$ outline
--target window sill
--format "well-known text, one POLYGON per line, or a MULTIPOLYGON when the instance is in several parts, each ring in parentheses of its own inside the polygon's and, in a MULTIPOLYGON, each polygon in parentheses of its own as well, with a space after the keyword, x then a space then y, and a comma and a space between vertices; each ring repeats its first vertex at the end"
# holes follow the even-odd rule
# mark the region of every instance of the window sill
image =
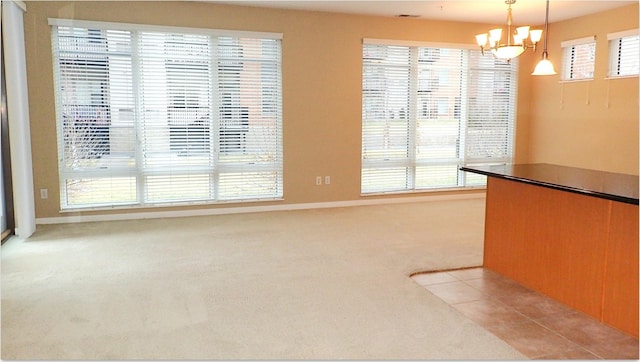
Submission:
POLYGON ((606 80, 623 79, 631 79, 636 78, 636 79, 640 76, 637 74, 635 75, 617 76, 610 76, 603 78, 606 80))
POLYGON ((594 81, 594 78, 591 78, 587 79, 576 79, 560 80, 559 83, 574 83, 585 82, 594 81))
POLYGON ((459 187, 437 188, 430 189, 408 190, 393 191, 383 192, 361 193, 360 196, 363 197, 372 197, 390 195, 414 195, 434 193, 451 192, 459 192, 472 191, 485 190, 487 186, 463 186, 459 187))
POLYGON ((255 203, 268 202, 279 202, 284 201, 284 197, 276 197, 272 198, 248 199, 237 200, 211 201, 178 202, 158 204, 147 204, 143 205, 135 204, 131 204, 112 206, 76 207, 66 208, 60 210, 60 214, 86 212, 123 211, 132 211, 149 209, 152 210, 176 207, 191 207, 196 206, 200 207, 213 206, 222 206, 222 205, 255 203))

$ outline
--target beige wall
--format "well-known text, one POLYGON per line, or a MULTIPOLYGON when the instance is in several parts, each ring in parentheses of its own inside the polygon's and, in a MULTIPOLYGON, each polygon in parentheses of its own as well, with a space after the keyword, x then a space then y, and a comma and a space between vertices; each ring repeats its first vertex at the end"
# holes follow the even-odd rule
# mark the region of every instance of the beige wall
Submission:
MULTIPOLYGON (((47 22, 48 17, 207 28, 276 32, 283 33, 284 200, 274 204, 360 200, 361 50, 362 38, 379 38, 469 44, 474 42, 473 34, 486 31, 488 25, 431 21, 418 19, 373 17, 257 8, 185 2, 30 2, 25 17, 25 29, 36 196, 36 216, 40 218, 77 215, 73 213, 59 213, 56 138, 51 55, 50 31, 47 22), (331 185, 315 186, 316 175, 331 175, 331 185), (40 200, 38 191, 41 187, 49 189, 49 200, 40 200)), ((558 142, 554 123, 582 122, 583 118, 566 111, 583 108, 565 87, 563 109, 556 109, 551 116, 548 102, 560 102, 551 98, 560 89, 556 79, 532 80, 530 73, 539 54, 522 57, 518 103, 516 162, 538 161, 573 165, 631 173, 637 173, 638 130, 637 125, 637 80, 615 80, 634 91, 611 86, 611 95, 624 94, 624 99, 618 98, 597 117, 585 120, 593 124, 592 135, 597 136, 607 130, 607 141, 594 136, 599 148, 609 143, 615 144, 616 150, 603 149, 588 153, 600 157, 603 162, 590 162, 590 156, 569 159, 563 149, 567 142, 586 148, 575 135, 565 133, 571 139, 558 142), (625 160, 619 160, 615 155, 621 148, 627 153, 634 153, 635 159, 629 154, 625 160), (615 131, 609 132, 611 122, 616 122, 615 131), (616 167, 610 167, 608 161, 616 159, 616 167), (619 138, 622 142, 608 142, 619 138)), ((584 36, 571 34, 571 23, 560 23, 551 28, 560 34, 551 36, 552 45, 563 39, 584 36)), ((592 107, 599 101, 605 82, 598 80, 593 87, 592 107)), ((630 16, 628 9, 618 14, 624 18, 637 21, 637 16, 630 16)), ((559 51, 555 45, 550 48, 553 60, 558 59, 559 51)), ((603 28, 602 33, 627 29, 618 26, 614 29, 603 28)), ((205 207, 227 207, 239 204, 225 204, 205 207)), ((584 110, 584 114, 591 115, 592 111, 584 110)))
POLYGON ((615 32, 638 28, 638 3, 609 11, 552 24, 549 31, 549 55, 559 75, 546 77, 532 77, 532 110, 528 133, 529 140, 527 161, 550 163, 637 175, 639 147, 638 140, 638 118, 639 112, 638 77, 606 80, 609 56, 607 34, 615 32), (562 49, 559 42, 596 35, 595 79, 591 81, 573 82, 560 82, 562 49))

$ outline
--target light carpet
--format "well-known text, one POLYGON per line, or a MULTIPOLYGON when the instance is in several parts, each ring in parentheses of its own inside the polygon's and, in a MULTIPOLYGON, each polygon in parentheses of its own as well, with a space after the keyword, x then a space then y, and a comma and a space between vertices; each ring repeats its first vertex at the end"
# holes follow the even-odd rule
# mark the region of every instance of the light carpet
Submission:
POLYGON ((461 200, 198 217, 38 226, 36 234, 27 240, 11 239, 2 248, 2 359, 128 359, 165 360, 256 359, 261 360, 340 359, 485 360, 526 358, 408 278, 412 272, 478 266, 482 260, 484 199, 461 200))

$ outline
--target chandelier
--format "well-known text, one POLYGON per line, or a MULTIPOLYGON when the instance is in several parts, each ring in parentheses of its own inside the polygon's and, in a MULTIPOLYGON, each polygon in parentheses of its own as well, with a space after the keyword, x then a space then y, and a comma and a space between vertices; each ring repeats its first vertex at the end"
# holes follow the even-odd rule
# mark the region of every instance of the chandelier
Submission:
POLYGON ((486 33, 476 35, 477 44, 480 46, 483 56, 487 48, 497 58, 506 60, 508 63, 512 59, 522 54, 527 49, 531 47, 535 53, 537 43, 541 40, 542 30, 530 30, 530 26, 521 26, 512 31, 512 24, 513 22, 511 5, 516 3, 516 0, 504 0, 508 6, 507 21, 507 31, 506 44, 502 40, 502 28, 491 29, 488 34, 486 33))

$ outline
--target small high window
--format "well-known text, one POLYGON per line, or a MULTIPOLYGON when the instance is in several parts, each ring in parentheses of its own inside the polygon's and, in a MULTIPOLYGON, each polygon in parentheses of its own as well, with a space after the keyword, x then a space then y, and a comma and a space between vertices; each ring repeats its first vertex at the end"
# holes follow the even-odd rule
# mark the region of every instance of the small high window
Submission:
POLYGON ((616 77, 637 76, 640 72, 640 37, 638 29, 608 34, 610 56, 609 61, 609 68, 608 77, 616 77))
POLYGON ((562 80, 568 81, 573 80, 589 80, 594 78, 595 61, 596 47, 595 36, 588 37, 561 42, 561 46, 563 50, 562 73, 562 80))

